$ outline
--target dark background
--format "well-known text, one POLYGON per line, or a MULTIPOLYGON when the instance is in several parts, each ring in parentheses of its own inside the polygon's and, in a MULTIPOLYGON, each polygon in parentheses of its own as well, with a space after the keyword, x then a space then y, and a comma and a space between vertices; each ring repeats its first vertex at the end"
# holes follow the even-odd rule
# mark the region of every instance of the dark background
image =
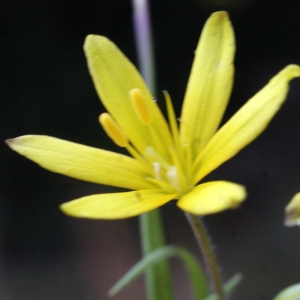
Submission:
MULTIPOLYGON (((129 0, 29 0, 25 1, 2 0, 0 6, 0 68, 1 140, 27 134, 45 134, 97 147, 119 151, 102 132, 96 118, 104 110, 96 94, 87 69, 82 47, 85 36, 91 33, 105 35, 115 42, 135 64, 136 58, 131 19, 131 4, 129 0)), ((90 194, 113 191, 113 188, 82 182, 46 171, 12 151, 3 143, 1 147, 0 232, 0 300, 45 300, 106 299, 106 290, 140 258, 137 218, 119 221, 94 221, 69 218, 59 211, 58 205, 68 200, 90 194)), ((300 258, 300 228, 283 228, 283 209, 292 196, 300 190, 300 80, 293 80, 287 101, 263 135, 235 157, 210 175, 209 179, 225 179, 244 184, 248 191, 248 198, 240 209, 206 217, 206 221, 222 266, 223 275, 226 280, 237 271, 243 272, 244 280, 233 299, 260 300, 269 299, 286 286, 299 281, 300 258)), ((300 63, 300 0, 267 1, 253 0, 210 1, 206 0, 152 0, 151 4, 157 63, 158 90, 168 89, 175 104, 178 117, 197 41, 203 24, 214 10, 228 10, 236 33, 237 46, 235 84, 231 101, 225 116, 226 120, 275 74, 289 63, 300 63)), ((198 255, 194 240, 181 211, 172 202, 162 209, 169 243, 183 245, 198 255)), ((189 299, 190 295, 185 272, 176 260, 173 265, 178 299, 189 299)), ((144 299, 143 280, 139 279, 123 291, 115 299, 144 299)))

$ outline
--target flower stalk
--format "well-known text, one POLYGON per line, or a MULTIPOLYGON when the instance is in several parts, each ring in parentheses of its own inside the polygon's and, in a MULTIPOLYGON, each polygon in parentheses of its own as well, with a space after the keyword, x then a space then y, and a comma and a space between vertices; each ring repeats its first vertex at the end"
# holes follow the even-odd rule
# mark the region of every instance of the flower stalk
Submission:
POLYGON ((205 266, 206 267, 213 290, 216 294, 218 296, 218 300, 225 300, 225 295, 224 291, 221 277, 217 260, 204 224, 200 218, 194 214, 186 213, 187 219, 192 229, 203 257, 205 266))
MULTIPOLYGON (((140 232, 142 248, 143 252, 143 257, 151 253, 155 250, 164 246, 165 244, 165 236, 162 221, 160 209, 157 209, 150 212, 142 214, 139 218, 140 224, 140 232)), ((148 300, 157 300, 161 299, 172 300, 173 296, 169 264, 165 258, 160 264, 153 266, 146 271, 146 292, 148 300)))

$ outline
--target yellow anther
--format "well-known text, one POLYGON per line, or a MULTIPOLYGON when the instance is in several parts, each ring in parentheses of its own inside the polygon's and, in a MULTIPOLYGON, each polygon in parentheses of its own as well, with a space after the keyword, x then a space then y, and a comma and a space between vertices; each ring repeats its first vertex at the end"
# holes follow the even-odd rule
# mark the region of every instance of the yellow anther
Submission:
POLYGON ((130 90, 130 97, 132 105, 139 119, 142 124, 147 125, 151 123, 152 121, 151 113, 148 107, 146 98, 144 96, 141 91, 137 88, 130 90))
POLYGON ((115 144, 121 147, 125 147, 128 145, 128 141, 126 137, 118 125, 108 113, 104 113, 99 116, 99 121, 107 135, 112 139, 115 144))

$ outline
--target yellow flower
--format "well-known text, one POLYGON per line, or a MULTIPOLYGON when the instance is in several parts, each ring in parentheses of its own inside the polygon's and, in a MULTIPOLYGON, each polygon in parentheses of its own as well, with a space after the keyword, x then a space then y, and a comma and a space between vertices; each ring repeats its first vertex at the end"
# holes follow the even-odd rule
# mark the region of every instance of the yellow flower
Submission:
POLYGON ((300 193, 297 193, 291 200, 285 208, 285 216, 284 225, 289 227, 296 226, 296 225, 300 226, 300 193))
POLYGON ((289 65, 279 73, 261 90, 255 95, 223 126, 218 130, 219 126, 230 96, 233 83, 235 42, 232 26, 226 12, 215 12, 206 22, 198 44, 184 100, 179 129, 169 94, 165 94, 169 122, 166 121, 140 75, 135 68, 115 45, 105 37, 92 35, 87 36, 84 46, 90 72, 97 92, 108 112, 101 115, 99 119, 104 129, 116 144, 127 149, 132 157, 86 146, 46 136, 27 135, 6 141, 11 148, 49 170, 79 179, 101 184, 125 188, 133 191, 116 193, 91 195, 62 204, 61 209, 67 214, 77 217, 113 219, 135 216, 154 209, 173 199, 178 199, 177 204, 182 210, 199 215, 210 214, 237 207, 246 197, 245 187, 226 181, 214 181, 197 185, 205 176, 232 157, 253 140, 264 130, 285 99, 288 91, 288 84, 291 79, 300 75, 300 68, 295 65, 289 65))

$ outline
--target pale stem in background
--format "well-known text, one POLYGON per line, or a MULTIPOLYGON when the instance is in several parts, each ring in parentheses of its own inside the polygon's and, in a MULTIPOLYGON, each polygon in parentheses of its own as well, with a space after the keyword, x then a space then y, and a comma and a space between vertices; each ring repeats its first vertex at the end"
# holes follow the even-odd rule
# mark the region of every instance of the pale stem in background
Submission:
MULTIPOLYGON (((138 59, 140 71, 152 94, 155 94, 155 67, 153 51, 153 46, 151 30, 149 7, 147 0, 132 0, 133 10, 133 22, 138 59)), ((165 245, 165 238, 161 216, 159 208, 156 210, 140 215, 140 228, 141 242, 143 251, 143 255, 147 255, 156 249, 165 245)), ((162 299, 167 300, 172 300, 173 298, 170 270, 168 261, 164 260, 163 262, 156 266, 150 268, 146 273, 146 292, 148 300, 158 300, 162 299)))

